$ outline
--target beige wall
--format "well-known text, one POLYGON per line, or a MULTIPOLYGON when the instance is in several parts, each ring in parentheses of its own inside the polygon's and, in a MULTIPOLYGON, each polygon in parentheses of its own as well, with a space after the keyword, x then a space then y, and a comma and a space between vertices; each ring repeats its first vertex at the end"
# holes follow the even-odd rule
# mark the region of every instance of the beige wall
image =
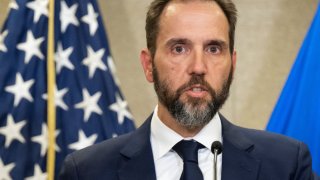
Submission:
MULTIPOLYGON (((234 0, 239 9, 239 18, 236 35, 236 48, 238 52, 238 59, 235 77, 231 91, 231 95, 222 112, 225 116, 235 123, 243 126, 263 129, 267 122, 295 58, 315 12, 318 0, 234 0)), ((153 91, 153 86, 147 83, 142 72, 139 60, 139 53, 141 48, 145 47, 144 21, 146 9, 151 0, 99 0, 101 6, 100 9, 103 13, 106 26, 113 55, 118 71, 118 76, 121 82, 121 87, 136 120, 136 124, 140 125, 153 109, 156 103, 156 97, 153 91)), ((10 0, 0 0, 0 23, 2 23, 5 17, 6 7, 10 0)))

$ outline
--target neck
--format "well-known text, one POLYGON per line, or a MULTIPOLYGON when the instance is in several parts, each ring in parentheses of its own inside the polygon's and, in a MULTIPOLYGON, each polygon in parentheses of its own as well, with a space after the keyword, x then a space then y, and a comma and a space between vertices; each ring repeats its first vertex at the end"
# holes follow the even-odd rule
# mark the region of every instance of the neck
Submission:
POLYGON ((172 116, 165 106, 164 106, 160 103, 158 103, 158 112, 156 112, 161 121, 168 127, 180 135, 185 138, 189 137, 193 137, 204 127, 188 128, 178 123, 178 121, 172 117, 172 116))

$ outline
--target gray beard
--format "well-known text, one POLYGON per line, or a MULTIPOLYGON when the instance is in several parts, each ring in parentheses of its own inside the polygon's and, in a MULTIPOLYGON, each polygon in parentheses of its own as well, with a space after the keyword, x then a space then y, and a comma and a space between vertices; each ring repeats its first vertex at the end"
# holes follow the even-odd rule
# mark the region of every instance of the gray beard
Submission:
POLYGON ((154 69, 153 70, 154 87, 158 97, 160 103, 164 105, 175 120, 179 124, 187 129, 191 130, 196 128, 203 127, 210 122, 213 117, 218 111, 222 106, 226 100, 229 94, 229 90, 232 82, 233 72, 233 66, 231 68, 228 79, 224 81, 222 86, 222 90, 218 93, 205 81, 203 76, 195 75, 192 76, 189 82, 181 86, 177 91, 173 91, 170 89, 169 82, 165 80, 164 81, 160 81, 157 70, 153 64, 154 69), (207 88, 212 100, 208 101, 202 99, 194 98, 188 98, 186 103, 180 101, 179 99, 184 90, 195 84, 201 84, 207 88))
POLYGON ((210 122, 213 117, 217 111, 213 104, 209 102, 205 108, 193 107, 193 105, 187 104, 182 102, 178 100, 168 107, 168 110, 170 113, 178 123, 182 126, 187 128, 188 129, 194 129, 200 127, 202 127, 210 122))

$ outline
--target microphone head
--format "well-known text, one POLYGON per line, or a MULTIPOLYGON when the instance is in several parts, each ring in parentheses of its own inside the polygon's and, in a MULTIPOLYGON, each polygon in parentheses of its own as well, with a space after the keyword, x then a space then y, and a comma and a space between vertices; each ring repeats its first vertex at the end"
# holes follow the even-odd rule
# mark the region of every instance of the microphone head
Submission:
POLYGON ((221 142, 217 141, 214 141, 211 146, 211 150, 213 154, 215 150, 217 150, 217 154, 220 154, 222 151, 222 146, 221 142))

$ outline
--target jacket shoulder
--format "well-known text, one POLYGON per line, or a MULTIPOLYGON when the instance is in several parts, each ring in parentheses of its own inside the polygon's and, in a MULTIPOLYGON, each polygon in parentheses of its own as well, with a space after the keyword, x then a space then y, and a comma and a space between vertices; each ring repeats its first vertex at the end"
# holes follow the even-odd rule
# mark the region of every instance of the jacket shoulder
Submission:
POLYGON ((301 142, 290 137, 263 130, 261 130, 246 128, 235 125, 231 123, 222 116, 221 117, 223 128, 223 136, 228 138, 225 138, 229 140, 234 144, 234 145, 240 147, 238 148, 243 149, 243 144, 253 144, 255 148, 261 149, 263 151, 261 152, 270 151, 268 152, 277 151, 289 151, 293 149, 297 150, 298 147, 305 145, 301 142))
POLYGON ((290 153, 290 150, 294 150, 295 153, 301 146, 307 146, 302 142, 287 136, 263 130, 250 129, 246 128, 239 127, 246 138, 251 141, 254 142, 256 148, 260 148, 270 152, 278 152, 278 153, 283 151, 289 153, 290 153))
POLYGON ((106 140, 99 143, 80 150, 74 152, 70 154, 65 158, 64 163, 60 171, 59 179, 61 180, 86 179, 90 179, 94 177, 100 176, 101 178, 105 177, 109 179, 117 179, 117 170, 119 166, 119 160, 121 157, 120 151, 130 139, 133 133, 122 135, 118 137, 106 140))
POLYGON ((258 130, 245 128, 234 125, 228 122, 224 122, 224 127, 226 127, 225 132, 227 137, 223 139, 229 142, 238 149, 242 149, 251 157, 255 159, 260 162, 260 170, 259 177, 269 177, 266 179, 276 179, 280 177, 283 179, 312 179, 312 165, 311 156, 307 146, 302 142, 286 136, 262 130, 258 130))
POLYGON ((74 157, 76 159, 85 161, 86 163, 91 160, 95 157, 100 158, 104 156, 107 158, 113 157, 117 154, 119 154, 119 152, 126 144, 130 139, 133 133, 132 132, 127 134, 121 135, 117 137, 106 140, 96 144, 74 152, 72 154, 74 157))
POLYGON ((82 180, 83 179, 92 179, 92 177, 98 177, 101 179, 118 179, 118 172, 124 164, 128 159, 136 154, 147 151, 151 151, 151 147, 149 139, 150 135, 150 124, 151 120, 150 117, 138 129, 129 133, 115 138, 109 139, 97 144, 88 147, 78 151, 74 152, 67 156, 61 169, 59 178, 64 180, 69 179, 79 179, 80 176, 82 180))

